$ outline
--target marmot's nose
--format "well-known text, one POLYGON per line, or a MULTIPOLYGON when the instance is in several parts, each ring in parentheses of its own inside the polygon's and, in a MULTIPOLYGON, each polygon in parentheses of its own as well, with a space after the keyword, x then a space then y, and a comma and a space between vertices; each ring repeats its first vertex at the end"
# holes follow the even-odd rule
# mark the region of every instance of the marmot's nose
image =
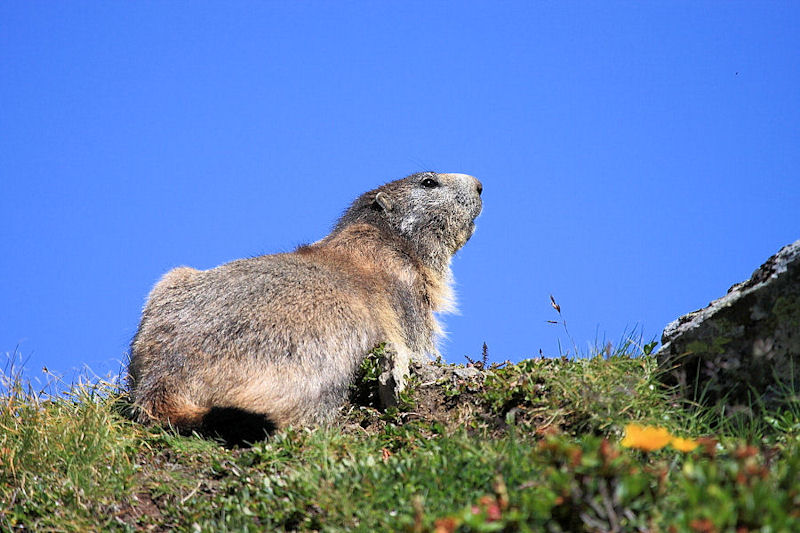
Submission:
POLYGON ((442 174, 456 179, 467 180, 471 180, 474 182, 478 195, 481 195, 483 188, 482 183, 478 179, 473 176, 465 174, 455 173, 442 174))

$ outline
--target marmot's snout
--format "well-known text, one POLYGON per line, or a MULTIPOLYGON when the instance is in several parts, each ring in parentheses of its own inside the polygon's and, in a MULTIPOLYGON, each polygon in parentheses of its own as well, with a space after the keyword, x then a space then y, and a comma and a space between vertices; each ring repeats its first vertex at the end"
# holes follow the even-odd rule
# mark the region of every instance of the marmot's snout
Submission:
POLYGON ((460 205, 460 209, 454 210, 452 221, 456 227, 455 232, 456 237, 455 250, 461 248, 473 235, 476 229, 475 220, 480 214, 482 210, 482 201, 481 196, 483 189, 482 183, 475 177, 467 174, 457 173, 441 173, 437 175, 449 185, 450 190, 453 191, 455 203, 460 205))
MULTIPOLYGON (((459 190, 458 196, 460 197, 462 204, 466 206, 471 213, 472 219, 469 223, 473 226, 474 219, 478 217, 482 210, 482 203, 481 196, 483 189, 482 183, 476 178, 470 175, 458 173, 447 173, 439 175, 443 178, 448 180, 452 183, 456 183, 459 190)), ((472 227, 470 232, 474 231, 474 227, 472 227)))
POLYGON ((449 177, 453 179, 469 183, 474 189, 479 197, 482 193, 483 187, 481 182, 473 176, 465 174, 457 173, 446 173, 440 175, 449 177))

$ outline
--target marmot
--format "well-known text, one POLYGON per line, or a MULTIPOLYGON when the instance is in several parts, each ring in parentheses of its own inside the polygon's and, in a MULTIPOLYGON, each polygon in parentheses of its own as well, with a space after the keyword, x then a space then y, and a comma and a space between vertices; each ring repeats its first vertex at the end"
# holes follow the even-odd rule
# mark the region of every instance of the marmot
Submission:
POLYGON ((251 441, 264 437, 264 429, 323 422, 343 403, 360 364, 374 347, 386 341, 394 353, 392 377, 401 388, 411 360, 436 354, 435 339, 440 330, 433 312, 452 310, 450 260, 475 232, 474 220, 482 210, 482 184, 471 175, 424 172, 385 184, 358 197, 325 238, 290 252, 237 260, 206 271, 181 266, 168 272, 151 290, 130 350, 129 388, 140 422, 157 421, 180 429, 242 434, 251 441))

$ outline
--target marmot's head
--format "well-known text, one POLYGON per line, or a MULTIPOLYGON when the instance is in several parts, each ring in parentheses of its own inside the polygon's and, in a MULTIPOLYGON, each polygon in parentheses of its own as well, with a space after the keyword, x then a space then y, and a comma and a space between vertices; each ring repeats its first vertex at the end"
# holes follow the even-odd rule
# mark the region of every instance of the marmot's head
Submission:
POLYGON ((423 172, 390 182, 359 197, 340 219, 334 231, 353 224, 364 223, 376 226, 407 239, 425 259, 430 259, 436 262, 446 261, 469 240, 475 229, 474 220, 480 214, 482 207, 481 195, 482 185, 479 180, 469 175, 428 172, 423 172))

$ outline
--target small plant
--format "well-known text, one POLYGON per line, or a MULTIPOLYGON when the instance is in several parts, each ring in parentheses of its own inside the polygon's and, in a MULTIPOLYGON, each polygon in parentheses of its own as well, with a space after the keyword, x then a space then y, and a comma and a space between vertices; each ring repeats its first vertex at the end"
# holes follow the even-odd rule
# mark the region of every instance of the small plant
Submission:
POLYGON ((481 370, 487 368, 488 362, 488 347, 485 341, 482 346, 482 351, 481 360, 476 361, 468 356, 464 356, 469 362, 470 366, 472 366, 481 370))
POLYGON ((357 372, 356 377, 353 383, 350 387, 350 401, 354 404, 362 406, 371 407, 376 409, 380 407, 379 385, 379 377, 382 371, 382 367, 383 361, 386 356, 385 347, 385 342, 374 348, 361 363, 357 372))

